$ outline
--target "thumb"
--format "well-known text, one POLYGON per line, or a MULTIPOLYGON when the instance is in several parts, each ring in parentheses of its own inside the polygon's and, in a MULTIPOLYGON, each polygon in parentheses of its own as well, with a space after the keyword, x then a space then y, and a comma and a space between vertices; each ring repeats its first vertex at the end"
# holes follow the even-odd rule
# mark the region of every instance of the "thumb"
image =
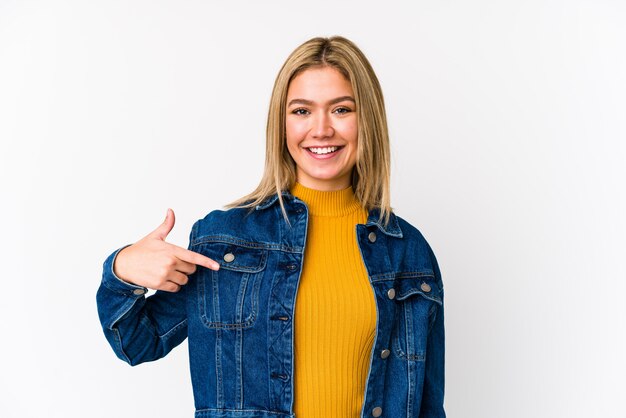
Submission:
POLYGON ((160 239, 164 240, 173 228, 175 221, 175 216, 173 211, 168 207, 165 219, 162 224, 161 224, 152 232, 150 234, 151 237, 160 239))

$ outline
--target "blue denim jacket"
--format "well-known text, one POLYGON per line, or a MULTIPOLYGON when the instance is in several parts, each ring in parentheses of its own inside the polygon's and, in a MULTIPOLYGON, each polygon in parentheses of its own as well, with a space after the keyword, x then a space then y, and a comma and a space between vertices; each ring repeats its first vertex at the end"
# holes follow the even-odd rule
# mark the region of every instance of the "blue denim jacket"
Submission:
MULTIPOLYGON (((112 268, 115 257, 123 247, 113 252, 104 262, 103 277, 97 293, 98 311, 105 335, 117 356, 131 365, 159 359, 188 337, 189 357, 197 418, 293 418, 294 333, 293 324, 296 297, 307 236, 308 208, 304 202, 285 191, 283 195, 290 225, 284 220, 276 194, 251 211, 240 208, 213 211, 192 226, 189 248, 220 262, 220 269, 215 271, 199 266, 178 293, 159 291, 148 297, 144 295, 147 289, 124 282, 115 275, 112 268)), ((444 417, 444 332, 443 287, 440 271, 432 250, 420 232, 394 213, 386 227, 378 222, 378 210, 371 210, 366 224, 356 225, 358 245, 376 298, 377 324, 361 417, 444 417)))

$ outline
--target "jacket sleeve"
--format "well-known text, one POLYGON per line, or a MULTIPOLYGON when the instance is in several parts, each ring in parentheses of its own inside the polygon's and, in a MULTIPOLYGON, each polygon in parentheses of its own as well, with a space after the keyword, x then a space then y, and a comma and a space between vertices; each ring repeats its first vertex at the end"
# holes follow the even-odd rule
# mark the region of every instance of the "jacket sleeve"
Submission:
POLYGON ((435 278, 441 290, 441 303, 433 313, 434 317, 429 333, 427 345, 427 352, 425 362, 425 377, 422 400, 419 417, 422 418, 445 418, 444 404, 445 362, 445 344, 444 321, 444 297, 443 284, 439 267, 435 256, 429 245, 428 249, 435 274, 435 278))
MULTIPOLYGON (((186 302, 187 286, 182 286, 178 292, 167 292, 158 290, 153 295, 146 297, 147 288, 122 281, 112 270, 116 256, 127 245, 116 250, 104 260, 102 279, 96 295, 99 318, 106 338, 117 356, 132 366, 145 362, 156 360, 163 357, 187 338, 187 323, 186 302)), ((194 231, 192 227, 190 242, 194 231)))

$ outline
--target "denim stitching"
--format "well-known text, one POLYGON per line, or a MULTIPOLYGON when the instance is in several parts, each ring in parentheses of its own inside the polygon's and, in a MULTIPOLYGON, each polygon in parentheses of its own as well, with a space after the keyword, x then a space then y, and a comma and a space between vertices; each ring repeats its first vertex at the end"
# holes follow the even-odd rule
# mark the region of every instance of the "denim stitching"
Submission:
MULTIPOLYGON (((252 288, 252 307, 250 315, 241 322, 235 323, 221 322, 219 315, 219 298, 217 286, 217 282, 214 283, 213 310, 213 314, 215 320, 211 321, 207 314, 206 297, 206 292, 204 286, 204 282, 207 278, 198 278, 198 303, 200 311, 200 316, 203 324, 210 329, 243 329, 251 327, 255 322, 257 317, 258 303, 258 295, 261 282, 260 277, 255 277, 255 282, 252 288)), ((217 272, 211 270, 211 276, 217 275, 217 272)), ((243 301, 240 305, 243 306, 243 301)), ((258 274, 253 276, 260 276, 258 274)))
MULTIPOLYGON (((235 354, 236 362, 236 370, 237 378, 235 386, 236 386, 236 403, 241 409, 243 406, 243 387, 242 364, 242 329, 240 328, 236 330, 235 354)), ((243 310, 245 299, 246 290, 250 279, 250 274, 244 274, 242 278, 237 299, 237 309, 235 317, 236 322, 241 322, 243 315, 243 310)), ((254 304, 252 308, 254 312, 254 304)))
MULTIPOLYGON (((211 274, 212 296, 213 317, 217 322, 221 322, 220 307, 219 299, 219 295, 218 276, 217 278, 218 272, 213 270, 212 269, 211 274)), ((205 298, 205 304, 206 302, 206 296, 205 298)))
MULTIPOLYGON (((213 254, 220 254, 224 249, 218 252, 213 249, 209 247, 206 251, 202 252, 199 248, 195 248, 196 252, 203 253, 206 255, 212 256, 220 265, 220 269, 221 268, 232 271, 244 272, 251 273, 257 273, 265 269, 268 256, 268 251, 264 250, 259 250, 258 254, 253 254, 254 257, 258 258, 258 265, 244 265, 240 263, 236 260, 232 262, 228 262, 226 263, 218 261, 220 256, 216 256, 213 254)), ((241 248, 247 248, 242 246, 237 246, 241 248)), ((233 243, 228 245, 234 245, 233 243)))
POLYGON ((168 331, 161 335, 159 335, 159 338, 164 339, 166 339, 173 335, 175 331, 179 330, 178 329, 187 325, 187 319, 183 320, 168 331))
POLYGON ((413 312, 413 305, 412 301, 408 301, 402 304, 402 310, 404 318, 405 327, 405 331, 406 345, 407 353, 415 353, 415 343, 413 333, 414 328, 413 321, 414 319, 412 314, 413 312))
MULTIPOLYGON (((239 329, 248 328, 253 325, 257 318, 258 294, 260 280, 260 273, 265 270, 268 256, 268 251, 263 251, 258 254, 260 256, 258 266, 248 268, 245 266, 234 266, 231 264, 222 264, 221 268, 232 271, 243 272, 241 280, 243 282, 238 294, 237 301, 237 306, 240 311, 236 312, 234 323, 228 322, 222 322, 219 317, 219 310, 220 302, 218 285, 217 272, 212 271, 211 276, 213 291, 212 306, 213 304, 213 319, 208 316, 207 296, 204 284, 206 277, 199 276, 199 281, 202 285, 199 288, 199 301, 201 317, 203 324, 210 329, 239 329), (243 309, 245 298, 245 293, 250 279, 256 279, 252 288, 251 302, 252 306, 251 312, 244 320, 243 315, 243 309), (256 273, 251 276, 250 273, 256 273)), ((239 244, 246 242, 242 240, 236 240, 241 248, 248 248, 239 244)))
POLYGON ((242 275, 237 296, 236 305, 235 319, 235 323, 241 323, 243 316, 243 307, 244 309, 246 291, 250 279, 250 275, 246 273, 242 275))
MULTIPOLYGON (((400 341, 400 333, 396 326, 396 331, 394 337, 393 335, 392 344, 394 352, 398 358, 409 361, 424 361, 425 357, 424 353, 420 353, 410 354, 405 353, 401 346, 400 341)), ((406 322, 404 336, 405 340, 408 339, 407 335, 406 322)), ((406 317, 406 314, 404 313, 404 309, 401 309, 402 315, 406 317)))
POLYGON ((242 272, 251 273, 257 273, 264 270, 266 266, 267 256, 267 251, 260 252, 260 258, 258 266, 245 266, 236 262, 237 261, 225 264, 220 263, 220 268, 223 268, 227 270, 242 272))
MULTIPOLYGON (((123 295, 129 297, 129 299, 139 299, 133 293, 128 291, 129 290, 123 290, 117 289, 111 286, 105 281, 103 281, 103 285, 109 290, 117 294, 123 295)), ((129 283, 125 282, 122 283, 126 283, 130 285, 135 289, 145 289, 144 287, 133 285, 129 283)))
POLYGON ((217 328, 216 333, 215 347, 216 365, 216 382, 217 380, 216 389, 216 394, 217 404, 219 408, 222 408, 224 404, 223 385, 222 369, 221 358, 221 330, 217 328))
POLYGON ((299 253, 303 252, 303 247, 293 247, 282 244, 263 243, 247 241, 245 240, 225 235, 212 235, 210 236, 203 236, 195 240, 190 247, 195 247, 209 243, 219 243, 232 244, 251 249, 272 250, 278 250, 293 253, 299 253))
POLYGON ((269 411, 270 410, 250 409, 249 408, 243 409, 219 408, 206 408, 202 409, 196 410, 196 413, 213 412, 221 413, 228 412, 256 412, 268 414, 279 415, 283 415, 292 416, 291 414, 283 412, 269 411))
POLYGON ((236 361, 237 377, 236 388, 239 387, 236 396, 236 403, 241 410, 243 407, 243 380, 242 365, 243 361, 242 356, 242 347, 243 331, 238 328, 236 338, 236 348, 235 346, 236 354, 236 361))
POLYGON ((113 329, 118 322, 131 310, 137 301, 139 299, 130 299, 131 303, 127 306, 125 305, 119 309, 116 313, 115 318, 112 322, 109 328, 109 329, 113 329))
POLYGON ((397 279, 424 278, 435 278, 434 274, 430 271, 404 271, 400 272, 382 273, 370 276, 370 278, 372 283, 376 282, 392 280, 397 279))
POLYGON ((400 295, 398 295, 396 299, 399 301, 403 301, 407 299, 412 296, 418 295, 428 300, 435 302, 439 304, 443 304, 440 298, 434 297, 424 293, 421 289, 417 288, 412 288, 400 295))
POLYGON ((407 418, 413 418, 413 403, 414 395, 416 387, 415 376, 415 372, 416 364, 412 361, 407 361, 407 377, 408 381, 407 400, 407 418))
POLYGON ((397 334, 394 338, 393 345, 394 351, 397 357, 404 360, 413 361, 425 361, 425 354, 421 353, 411 354, 410 355, 404 352, 400 346, 399 340, 399 336, 397 334))
POLYGON ((125 352, 122 345, 121 336, 118 329, 116 328, 111 328, 114 333, 116 342, 117 342, 119 351, 124 357, 126 362, 129 364, 132 364, 130 359, 126 353, 125 352))

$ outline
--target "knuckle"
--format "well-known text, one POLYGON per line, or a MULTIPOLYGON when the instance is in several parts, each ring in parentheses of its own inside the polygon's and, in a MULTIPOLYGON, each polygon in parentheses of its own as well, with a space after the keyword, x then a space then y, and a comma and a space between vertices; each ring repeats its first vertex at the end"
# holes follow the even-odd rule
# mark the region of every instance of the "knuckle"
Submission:
POLYGON ((161 289, 168 292, 174 292, 175 290, 175 286, 170 282, 166 282, 168 283, 164 283, 161 285, 161 289))
POLYGON ((152 288, 157 289, 163 289, 165 282, 164 280, 160 279, 153 281, 153 283, 152 288))
POLYGON ((175 266, 176 262, 176 261, 175 257, 171 256, 167 258, 165 262, 165 266, 168 268, 175 266))
POLYGON ((159 269, 158 274, 160 281, 164 281, 168 275, 170 270, 170 267, 168 266, 161 266, 159 269))

